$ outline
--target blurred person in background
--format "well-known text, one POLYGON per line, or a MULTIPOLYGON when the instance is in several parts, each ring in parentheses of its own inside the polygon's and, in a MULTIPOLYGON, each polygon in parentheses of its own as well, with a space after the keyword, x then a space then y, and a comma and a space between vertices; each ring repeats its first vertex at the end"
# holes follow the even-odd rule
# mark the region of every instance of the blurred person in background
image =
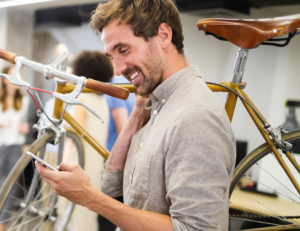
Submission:
MULTIPOLYGON (((23 96, 20 87, 16 86, 12 84, 5 78, 1 78, 0 81, 0 180, 0 184, 2 187, 2 184, 15 164, 22 154, 22 147, 25 141, 25 135, 29 130, 29 125, 25 122, 27 117, 27 112, 29 104, 29 101, 27 97, 23 96)), ((5 67, 1 72, 12 76, 14 67, 5 67)), ((9 198, 5 205, 3 209, 10 211, 12 204, 9 198)), ((0 217, 0 222, 5 220, 9 217, 9 213, 2 213, 0 217)), ((18 195, 17 189, 12 189, 11 195, 18 195)), ((0 231, 4 230, 5 222, 0 225, 0 231)))
MULTIPOLYGON (((120 133, 124 127, 133 109, 134 105, 134 95, 135 94, 131 93, 126 101, 121 99, 116 98, 108 95, 103 95, 107 101, 109 109, 109 117, 108 138, 106 143, 106 147, 110 152, 114 145, 117 138, 120 133)), ((98 224, 99 230, 112 231, 116 231, 116 225, 100 215, 98 215, 98 224)), ((116 83, 130 83, 125 77, 121 76, 116 76, 112 78, 111 82, 116 83)), ((113 198, 123 203, 123 196, 115 198, 113 198)))
MULTIPOLYGON (((133 109, 134 105, 134 95, 135 94, 131 93, 126 101, 121 99, 120 99, 107 95, 104 96, 107 101, 109 107, 110 113, 109 128, 108 139, 106 145, 106 147, 110 152, 118 136, 124 127, 133 109)), ((113 77, 111 82, 116 83, 128 83, 130 84, 128 80, 125 77, 121 76, 116 76, 114 77, 113 77)))
MULTIPOLYGON (((84 93, 79 96, 78 99, 90 106, 104 121, 103 125, 98 118, 82 106, 73 106, 72 111, 72 115, 78 123, 86 129, 101 145, 105 146, 108 134, 109 110, 106 100, 104 98, 103 94, 84 93)), ((114 71, 111 63, 108 57, 103 53, 96 51, 82 51, 74 60, 72 64, 72 73, 78 76, 82 76, 103 82, 110 82, 114 74, 114 71)), ((85 142, 85 169, 91 180, 96 187, 100 190, 102 168, 103 170, 104 159, 98 152, 85 142)), ((72 230, 77 231, 87 230, 92 231, 97 231, 97 214, 84 207, 77 205, 71 218, 72 230)))

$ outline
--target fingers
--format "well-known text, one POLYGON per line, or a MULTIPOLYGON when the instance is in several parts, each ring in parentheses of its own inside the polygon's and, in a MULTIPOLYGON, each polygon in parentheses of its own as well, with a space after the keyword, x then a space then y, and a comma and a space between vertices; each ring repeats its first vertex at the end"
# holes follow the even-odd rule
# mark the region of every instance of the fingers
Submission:
POLYGON ((35 161, 36 168, 37 168, 40 175, 46 178, 51 179, 53 179, 56 175, 57 177, 57 173, 59 172, 56 172, 47 168, 43 165, 37 161, 35 161))
POLYGON ((60 172, 56 172, 52 170, 48 169, 43 165, 37 161, 35 161, 36 168, 37 168, 40 175, 41 179, 50 185, 53 189, 56 194, 60 195, 60 193, 58 190, 59 187, 58 184, 60 181, 61 177, 59 176, 60 172))
POLYGON ((43 180, 50 185, 54 184, 53 183, 53 181, 50 175, 51 175, 51 171, 53 172, 54 171, 48 169, 43 165, 41 164, 37 161, 35 161, 35 164, 38 171, 40 175, 42 180, 43 180), (48 172, 49 170, 50 172, 48 172))
POLYGON ((79 169, 81 169, 81 167, 77 164, 71 164, 64 162, 62 162, 59 167, 60 172, 61 171, 64 171, 73 172, 79 169))

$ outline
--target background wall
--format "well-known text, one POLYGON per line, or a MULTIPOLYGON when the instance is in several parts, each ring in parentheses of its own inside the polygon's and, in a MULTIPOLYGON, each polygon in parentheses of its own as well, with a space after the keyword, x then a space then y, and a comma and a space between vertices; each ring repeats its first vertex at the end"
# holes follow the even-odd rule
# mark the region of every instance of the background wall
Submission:
MULTIPOLYGON (((1 10, 0 8, 0 46, 1 48, 5 48, 6 46, 6 39, 7 23, 7 10, 6 8, 2 8, 1 10)), ((1 71, 5 64, 5 61, 1 60, 0 61, 0 69, 1 71)))
MULTIPOLYGON (((0 8, 0 47, 13 52, 19 54, 28 58, 32 58, 33 46, 34 22, 34 12, 29 10, 25 10, 10 8, 0 8)), ((24 70, 24 76, 25 81, 30 79, 30 74, 29 70, 24 70)), ((8 65, 8 62, 0 61, 0 69, 2 69, 4 65, 8 65)))

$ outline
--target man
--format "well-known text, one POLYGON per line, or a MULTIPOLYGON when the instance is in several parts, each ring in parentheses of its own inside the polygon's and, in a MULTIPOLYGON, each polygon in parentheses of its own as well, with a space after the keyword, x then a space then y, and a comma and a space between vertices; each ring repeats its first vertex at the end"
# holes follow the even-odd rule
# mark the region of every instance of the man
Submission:
POLYGON ((218 99, 207 87, 201 78, 197 67, 189 65, 184 55, 182 27, 178 11, 171 0, 114 0, 107 3, 99 5, 93 16, 90 24, 91 28, 101 33, 101 37, 107 54, 112 58, 116 75, 123 75, 135 85, 138 94, 133 112, 119 136, 109 158, 103 175, 102 192, 96 190, 80 167, 63 164, 59 165, 62 173, 52 172, 37 164, 40 174, 54 189, 59 194, 102 215, 117 225, 122 230, 135 231, 228 230, 228 192, 235 161, 235 140, 224 108, 218 99), (124 195, 124 205, 111 198, 124 195))

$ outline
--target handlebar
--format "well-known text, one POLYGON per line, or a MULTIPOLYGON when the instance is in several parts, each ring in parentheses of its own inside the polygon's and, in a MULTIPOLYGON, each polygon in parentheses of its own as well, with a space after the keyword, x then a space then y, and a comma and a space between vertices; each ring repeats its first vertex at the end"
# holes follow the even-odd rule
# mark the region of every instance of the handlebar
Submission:
POLYGON ((19 55, 16 54, 2 49, 0 49, 0 58, 7 61, 8 62, 13 63, 11 64, 15 64, 14 58, 19 55))
MULTIPOLYGON (((41 72, 45 75, 47 79, 52 79, 50 78, 56 77, 68 81, 75 83, 78 83, 81 77, 56 69, 57 66, 59 66, 59 63, 54 63, 51 65, 46 65, 29 60, 24 57, 18 55, 14 53, 1 49, 0 50, 0 58, 9 62, 13 64, 17 64, 21 66, 26 66, 36 71, 41 72)), ((113 97, 118 98, 125 100, 129 97, 129 90, 119 87, 100 82, 92 79, 86 79, 83 85, 90 89, 104 93, 113 97)), ((58 59, 60 63, 63 60, 58 59)))
POLYGON ((127 99, 129 95, 129 90, 119 87, 111 85, 97 81, 92 79, 88 79, 85 83, 85 87, 102 93, 110 95, 117 98, 123 99, 127 99))

